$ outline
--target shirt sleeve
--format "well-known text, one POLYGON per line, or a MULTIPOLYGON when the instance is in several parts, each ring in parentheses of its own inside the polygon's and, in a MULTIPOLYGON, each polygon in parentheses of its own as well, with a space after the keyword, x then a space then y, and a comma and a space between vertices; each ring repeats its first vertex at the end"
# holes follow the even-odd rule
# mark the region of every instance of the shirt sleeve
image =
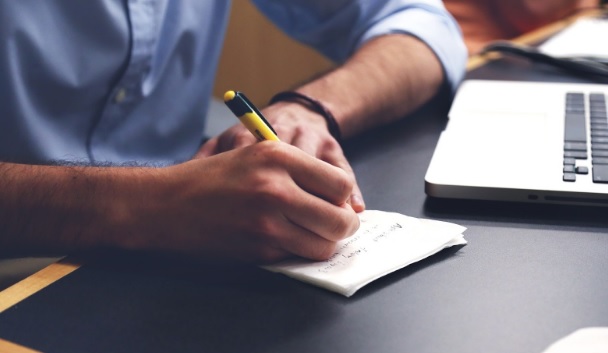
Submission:
POLYGON ((253 0, 257 7, 273 22, 290 36, 303 43, 312 46, 329 58, 337 62, 343 62, 360 46, 374 37, 387 34, 402 33, 416 37, 428 45, 440 61, 447 81, 454 91, 464 76, 467 57, 467 53, 459 26, 440 0, 253 0))

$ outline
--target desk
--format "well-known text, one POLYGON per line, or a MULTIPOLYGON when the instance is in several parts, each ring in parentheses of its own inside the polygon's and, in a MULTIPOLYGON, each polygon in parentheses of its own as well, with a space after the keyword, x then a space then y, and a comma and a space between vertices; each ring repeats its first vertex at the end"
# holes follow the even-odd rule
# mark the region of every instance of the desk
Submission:
MULTIPOLYGON (((553 342, 580 327, 608 325, 608 222, 605 209, 509 204, 487 202, 428 199, 424 193, 424 175, 439 135, 445 124, 446 105, 431 104, 405 120, 349 142, 345 149, 370 208, 454 222, 467 226, 465 247, 449 249, 370 284, 348 299, 327 291, 253 267, 221 268, 126 254, 113 254, 111 258, 90 262, 0 314, 0 338, 20 345, 47 352, 334 352, 478 352, 509 353, 540 352, 553 342)), ((499 60, 469 72, 468 78, 576 80, 551 69, 516 60, 499 60)))

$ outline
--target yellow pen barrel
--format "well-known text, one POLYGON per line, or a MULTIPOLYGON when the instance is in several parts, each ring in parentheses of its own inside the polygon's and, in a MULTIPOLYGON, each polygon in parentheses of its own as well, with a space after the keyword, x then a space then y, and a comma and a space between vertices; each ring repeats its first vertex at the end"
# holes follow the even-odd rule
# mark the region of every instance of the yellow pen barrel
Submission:
POLYGON ((260 141, 269 140, 276 141, 280 141, 273 131, 265 124, 257 114, 253 112, 243 114, 239 118, 243 125, 260 141))
POLYGON ((231 90, 225 93, 224 98, 225 103, 235 116, 237 116, 243 125, 255 136, 258 141, 270 140, 275 141, 280 141, 275 132, 268 122, 265 119, 262 114, 247 98, 242 92, 236 92, 231 90))

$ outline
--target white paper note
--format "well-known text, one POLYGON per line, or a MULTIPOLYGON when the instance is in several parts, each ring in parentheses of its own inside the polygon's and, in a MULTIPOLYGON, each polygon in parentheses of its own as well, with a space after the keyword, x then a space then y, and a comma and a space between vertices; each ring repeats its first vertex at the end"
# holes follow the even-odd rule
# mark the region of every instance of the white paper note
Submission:
POLYGON ((467 228, 451 223, 410 217, 397 213, 369 210, 360 214, 361 226, 354 235, 338 243, 337 250, 327 261, 316 262, 300 259, 293 259, 262 268, 281 273, 294 278, 341 294, 349 297, 362 287, 378 278, 425 258, 445 248, 466 243, 462 233, 467 228))
POLYGON ((557 341, 547 348, 543 353, 604 353, 608 352, 608 327, 590 327, 586 328, 580 329, 557 341))
POLYGON ((553 56, 560 57, 568 57, 585 56, 603 58, 608 58, 608 45, 605 44, 608 37, 608 20, 599 18, 586 18, 578 20, 548 40, 539 47, 540 51, 553 56))

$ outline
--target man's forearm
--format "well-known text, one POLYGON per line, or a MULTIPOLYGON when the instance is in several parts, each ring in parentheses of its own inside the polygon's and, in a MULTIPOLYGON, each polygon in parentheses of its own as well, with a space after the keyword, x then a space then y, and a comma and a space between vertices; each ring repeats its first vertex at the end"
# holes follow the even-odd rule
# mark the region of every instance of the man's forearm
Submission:
POLYGON ((0 254, 71 254, 75 252, 105 248, 164 253, 202 259, 230 259, 260 263, 276 261, 292 254, 313 259, 325 259, 331 255, 338 241, 354 233, 359 223, 357 215, 346 202, 353 187, 353 180, 347 173, 288 144, 268 142, 257 144, 163 168, 36 166, 0 163, 0 254), (243 180, 249 180, 251 185, 243 185, 243 180))
POLYGON ((93 247, 114 246, 118 243, 113 238, 112 227, 118 227, 124 215, 120 209, 126 207, 126 201, 136 185, 137 175, 135 168, 108 168, 86 167, 41 166, 5 163, 0 164, 0 253, 19 252, 61 253, 89 249, 93 247))
POLYGON ((324 76, 301 87, 297 90, 323 102, 335 116, 345 137, 352 136, 370 127, 387 123, 402 117, 420 106, 436 94, 444 79, 441 64, 430 48, 416 38, 401 34, 392 34, 374 39, 364 45, 343 65, 324 76))

